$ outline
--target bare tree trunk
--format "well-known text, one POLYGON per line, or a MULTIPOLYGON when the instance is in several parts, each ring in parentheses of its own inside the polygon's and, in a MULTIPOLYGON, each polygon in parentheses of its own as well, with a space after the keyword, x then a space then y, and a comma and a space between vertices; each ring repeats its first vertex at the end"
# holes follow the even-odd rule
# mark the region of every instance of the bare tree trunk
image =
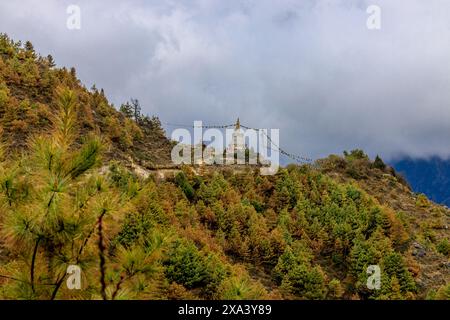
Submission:
POLYGON ((106 283, 105 278, 106 270, 105 266, 106 262, 105 255, 105 246, 103 242, 103 235, 102 228, 103 218, 106 212, 104 209, 98 219, 98 233, 99 237, 98 244, 99 251, 100 265, 100 277, 101 289, 101 293, 103 300, 107 300, 106 291, 106 283))

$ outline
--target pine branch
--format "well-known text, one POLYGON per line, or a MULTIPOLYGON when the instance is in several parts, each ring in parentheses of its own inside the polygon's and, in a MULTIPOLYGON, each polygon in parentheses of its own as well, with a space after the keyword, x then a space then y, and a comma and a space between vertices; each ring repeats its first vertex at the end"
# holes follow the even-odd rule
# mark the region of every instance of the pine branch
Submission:
POLYGON ((59 290, 66 276, 66 275, 67 274, 63 273, 62 277, 57 280, 56 285, 53 291, 51 296, 51 300, 54 300, 56 297, 57 293, 59 290))
POLYGON ((4 275, 1 275, 0 273, 0 278, 3 278, 16 281, 29 284, 30 282, 25 280, 19 279, 17 278, 4 275))
POLYGON ((30 280, 31 284, 32 292, 35 293, 34 279, 35 265, 36 259, 39 243, 41 239, 39 236, 36 241, 35 246, 33 252, 31 264, 30 271, 30 280))
POLYGON ((116 300, 115 299, 120 289, 121 284, 126 280, 125 276, 123 275, 121 275, 120 279, 116 285, 116 286, 115 290, 112 295, 112 300, 116 300))

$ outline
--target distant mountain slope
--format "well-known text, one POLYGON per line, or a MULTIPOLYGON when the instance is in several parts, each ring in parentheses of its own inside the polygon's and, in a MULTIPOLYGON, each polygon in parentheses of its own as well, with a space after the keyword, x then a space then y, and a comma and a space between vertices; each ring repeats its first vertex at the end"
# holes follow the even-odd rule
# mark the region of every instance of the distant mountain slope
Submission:
POLYGON ((404 159, 391 163, 396 170, 404 175, 410 184, 414 191, 426 194, 432 201, 450 206, 450 160, 444 160, 436 157, 429 159, 404 159))

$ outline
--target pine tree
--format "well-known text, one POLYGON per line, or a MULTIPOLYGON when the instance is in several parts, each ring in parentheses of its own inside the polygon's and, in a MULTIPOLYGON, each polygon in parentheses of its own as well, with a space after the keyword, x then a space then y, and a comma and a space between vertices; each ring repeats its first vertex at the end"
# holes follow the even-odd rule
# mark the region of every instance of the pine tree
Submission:
POLYGON ((75 79, 77 78, 76 71, 75 67, 71 67, 70 70, 70 74, 74 80, 75 79))
POLYGON ((123 113, 126 117, 131 119, 133 117, 134 113, 132 105, 127 101, 125 104, 122 104, 119 110, 123 113))
POLYGON ((26 41, 26 42, 24 46, 25 50, 32 52, 34 52, 34 48, 33 44, 29 41, 26 41))
POLYGON ((30 144, 32 152, 29 159, 22 160, 20 168, 12 178, 10 190, 2 194, 2 200, 7 203, 5 223, 1 231, 9 249, 23 259, 18 261, 16 267, 8 277, 11 281, 5 285, 21 298, 55 298, 66 276, 66 269, 69 264, 78 264, 82 262, 90 238, 96 222, 96 217, 112 196, 103 196, 104 183, 101 178, 89 178, 84 174, 97 164, 101 150, 101 141, 95 137, 87 138, 83 145, 77 148, 73 148, 76 137, 76 99, 74 93, 68 90, 59 90, 59 110, 53 119, 53 130, 50 136, 43 135, 33 138, 30 144), (28 181, 29 185, 23 185, 24 181, 28 181), (95 207, 87 204, 96 203, 95 207), (15 244, 21 242, 21 247, 15 244), (18 191, 21 195, 14 195, 18 191))
POLYGON ((28 57, 35 59, 36 57, 36 55, 33 44, 29 41, 26 41, 25 45, 24 46, 25 51, 28 57))
POLYGON ((53 56, 49 54, 47 57, 48 66, 51 68, 55 67, 56 66, 53 56))
POLYGON ((141 121, 141 107, 139 101, 136 99, 131 98, 131 103, 134 121, 138 123, 141 121))
POLYGON ((383 170, 387 167, 386 166, 382 159, 377 155, 374 161, 373 166, 373 167, 378 169, 383 170))

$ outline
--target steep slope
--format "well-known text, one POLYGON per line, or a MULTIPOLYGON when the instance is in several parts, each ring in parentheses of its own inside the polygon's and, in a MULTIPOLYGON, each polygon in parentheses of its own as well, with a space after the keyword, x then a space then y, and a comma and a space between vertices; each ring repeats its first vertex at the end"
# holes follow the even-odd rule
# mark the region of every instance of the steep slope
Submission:
POLYGON ((86 89, 77 78, 75 69, 56 68, 52 56, 41 57, 34 50, 32 44, 28 42, 23 45, 19 42, 12 41, 5 35, 0 35, 0 124, 3 130, 2 138, 8 140, 8 145, 17 150, 25 147, 26 139, 36 133, 48 129, 51 123, 52 115, 58 107, 56 97, 58 88, 65 87, 69 88, 75 92, 78 100, 79 127, 84 137, 91 132, 100 132, 110 146, 107 155, 108 159, 115 159, 132 160, 142 165, 151 167, 155 165, 166 164, 170 161, 171 144, 166 137, 158 118, 139 115, 128 116, 116 110, 106 99, 103 90, 99 90, 94 87, 90 90, 86 89))
POLYGON ((346 183, 353 182, 372 196, 382 205, 388 206, 393 209, 401 220, 411 238, 403 249, 404 254, 411 263, 411 271, 416 274, 419 287, 424 288, 434 287, 450 282, 450 264, 448 255, 439 253, 442 243, 447 243, 450 235, 450 210, 445 207, 436 204, 429 200, 422 194, 414 193, 401 175, 397 174, 391 167, 377 168, 364 156, 353 158, 349 156, 343 158, 331 156, 327 159, 321 160, 321 170, 338 181, 346 183), (359 172, 356 176, 353 172, 359 172))

